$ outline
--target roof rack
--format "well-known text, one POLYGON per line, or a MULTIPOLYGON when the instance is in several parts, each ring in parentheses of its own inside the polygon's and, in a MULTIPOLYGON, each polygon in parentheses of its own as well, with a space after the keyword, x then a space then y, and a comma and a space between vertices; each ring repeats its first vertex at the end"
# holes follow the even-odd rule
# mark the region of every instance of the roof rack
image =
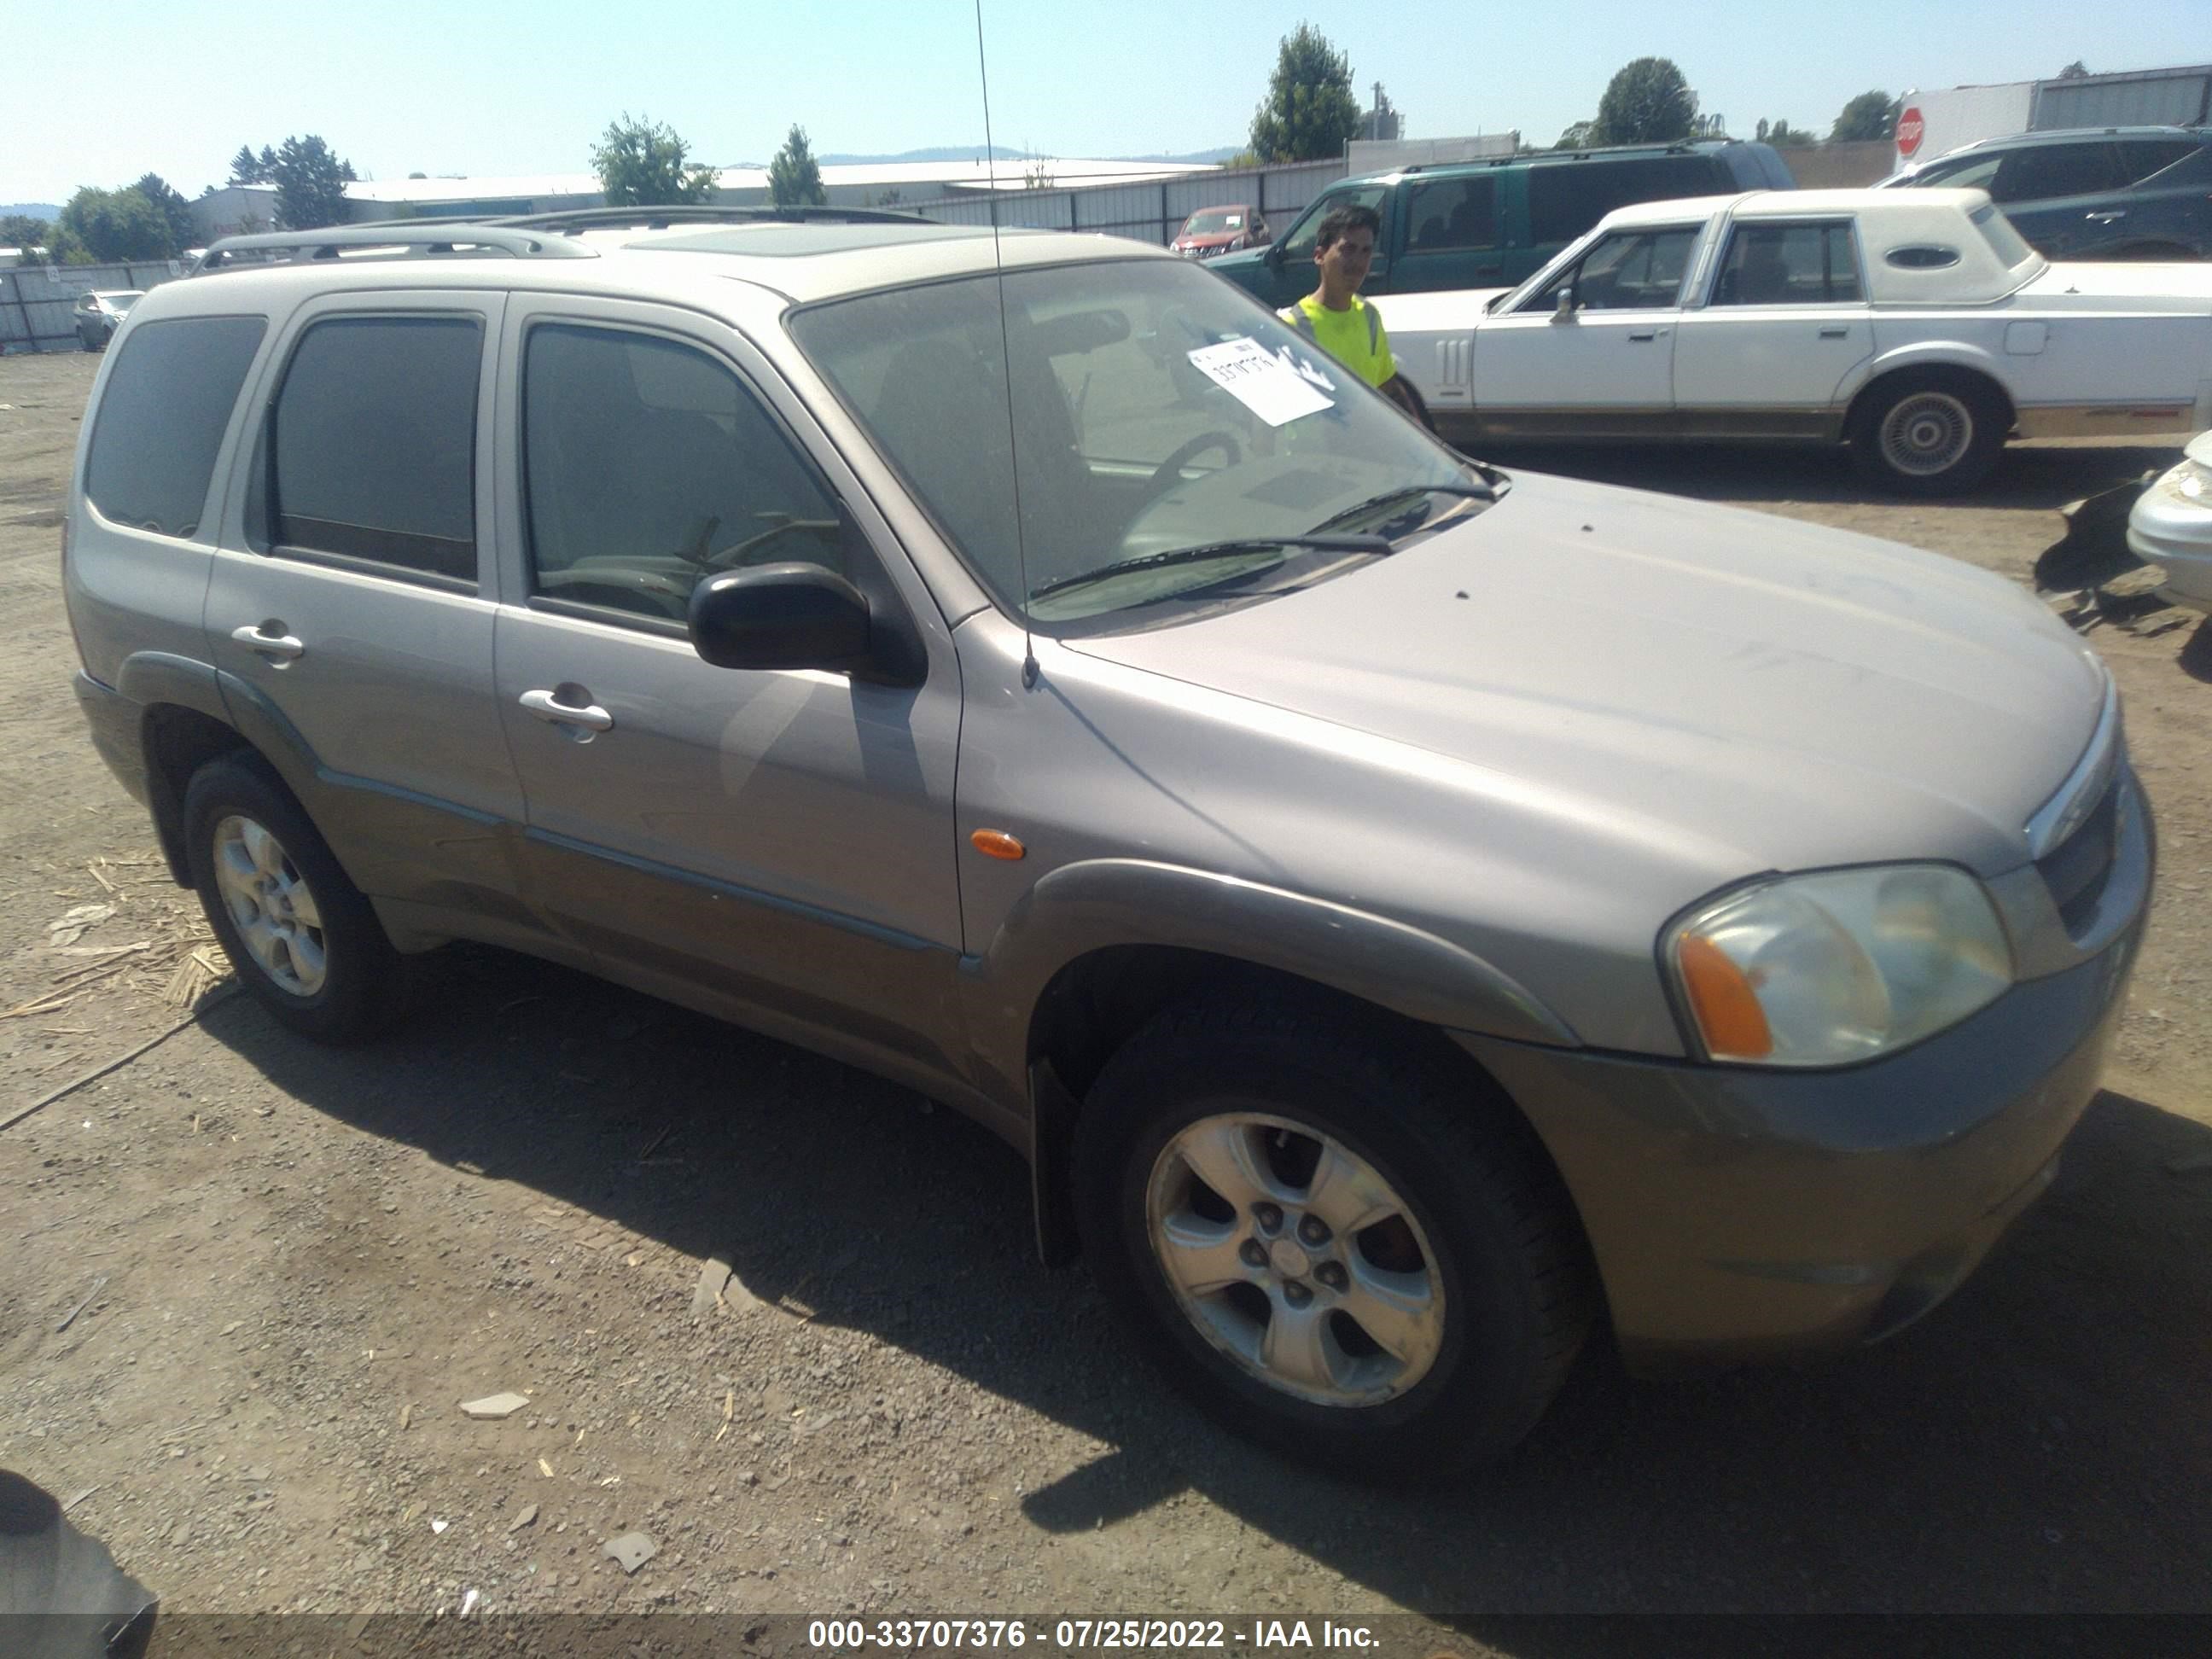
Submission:
POLYGON ((487 226, 568 233, 595 229, 666 228, 682 225, 726 222, 934 223, 921 216, 882 209, 803 206, 750 206, 694 204, 586 208, 532 215, 491 217, 477 222, 487 226))
POLYGON ((265 260, 241 260, 240 255, 288 255, 292 262, 338 259, 347 249, 396 249, 417 257, 451 257, 463 250, 516 257, 590 258, 591 251, 571 241, 533 235, 510 227, 466 221, 426 223, 419 219, 347 225, 307 231, 266 233, 221 238, 209 246, 197 270, 203 273, 265 260))

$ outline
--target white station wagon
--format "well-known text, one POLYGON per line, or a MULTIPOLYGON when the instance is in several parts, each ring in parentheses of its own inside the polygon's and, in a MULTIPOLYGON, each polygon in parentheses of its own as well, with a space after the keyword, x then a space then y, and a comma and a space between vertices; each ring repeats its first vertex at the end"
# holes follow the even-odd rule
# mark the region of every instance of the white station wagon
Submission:
POLYGON ((1862 467, 1892 489, 1930 495, 1968 488, 1990 469, 2007 438, 2193 432, 2212 426, 2212 265, 2051 263, 2030 248, 1979 190, 1775 191, 1641 204, 1617 210, 1516 289, 1419 295, 1379 301, 1401 372, 1418 386, 1441 434, 1455 441, 1536 439, 1847 442, 1862 467))

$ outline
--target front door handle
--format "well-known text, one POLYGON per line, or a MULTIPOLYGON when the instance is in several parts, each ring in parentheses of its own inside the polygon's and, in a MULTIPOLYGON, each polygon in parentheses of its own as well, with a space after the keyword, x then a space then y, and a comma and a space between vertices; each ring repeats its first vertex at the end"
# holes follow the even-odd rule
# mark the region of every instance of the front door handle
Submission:
POLYGON ((1825 339, 1840 339, 1848 337, 1850 331, 1848 326, 1828 326, 1819 329, 1819 337, 1825 339))
POLYGON ((2109 223, 2127 217, 2125 209, 2091 212, 2084 216, 2087 221, 2100 223, 2109 223))
POLYGON ((306 648, 302 641, 287 632, 281 622, 271 619, 259 624, 241 626, 232 630, 231 638, 258 654, 281 662, 289 662, 303 655, 306 648))
POLYGON ((551 690, 532 690, 522 693, 518 701, 523 708, 538 718, 550 723, 578 728, 595 733, 611 730, 615 723, 611 713, 592 701, 588 690, 568 682, 551 690))

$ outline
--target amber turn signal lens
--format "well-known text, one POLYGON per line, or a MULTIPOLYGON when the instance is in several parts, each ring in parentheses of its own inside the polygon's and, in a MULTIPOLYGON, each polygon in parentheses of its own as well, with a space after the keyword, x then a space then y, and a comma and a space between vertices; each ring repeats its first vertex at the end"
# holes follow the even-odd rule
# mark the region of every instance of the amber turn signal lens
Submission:
POLYGON ((1773 1048, 1772 1034, 1751 984, 1741 969, 1715 944, 1694 934, 1680 940, 1676 954, 1681 976, 1708 1052, 1715 1057, 1754 1060, 1771 1054, 1773 1048))
POLYGON ((1021 860, 1026 852, 1024 844, 1012 835, 994 830, 979 829, 971 833, 970 841, 975 848, 988 856, 1009 861, 1021 860))

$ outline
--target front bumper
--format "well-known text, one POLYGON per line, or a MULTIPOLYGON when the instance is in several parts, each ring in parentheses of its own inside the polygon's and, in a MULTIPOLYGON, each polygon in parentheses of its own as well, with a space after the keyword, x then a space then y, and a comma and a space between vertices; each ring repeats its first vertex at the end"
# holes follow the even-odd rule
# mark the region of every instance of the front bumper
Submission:
POLYGON ((2200 610, 2212 611, 2212 507, 2187 500, 2171 486, 2178 469, 2158 480, 2137 499, 2128 520, 2127 545, 2136 556, 2161 568, 2166 580, 2159 591, 2167 599, 2200 610))
POLYGON ((2008 1226, 2050 1184, 2061 1146, 2094 1095, 2140 939, 2155 862, 2153 829, 2137 793, 2102 912, 2074 966, 2022 982, 1961 1024, 1889 1058, 1846 1070, 1790 1072, 1555 1048, 1463 1033, 1455 1036, 1521 1105, 1556 1162, 1583 1220, 1626 1363, 1645 1376, 1840 1348, 1886 1337, 1929 1310, 1966 1279, 2008 1226))

